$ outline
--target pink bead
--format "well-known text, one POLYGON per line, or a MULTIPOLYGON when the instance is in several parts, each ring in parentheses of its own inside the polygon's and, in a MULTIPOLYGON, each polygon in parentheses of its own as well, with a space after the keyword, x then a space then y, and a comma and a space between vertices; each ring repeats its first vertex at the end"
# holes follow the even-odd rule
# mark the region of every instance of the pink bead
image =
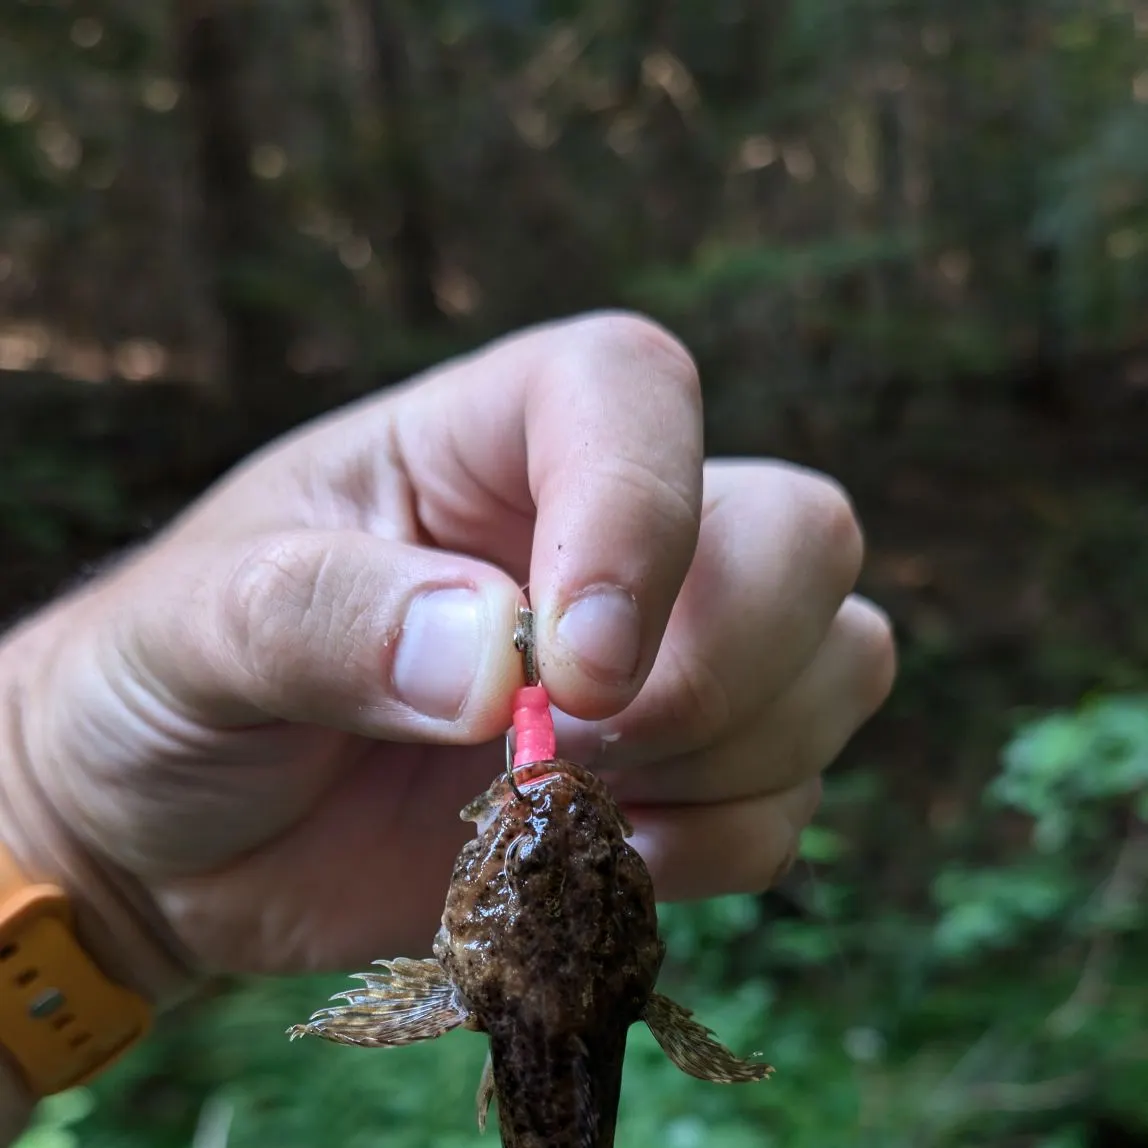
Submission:
POLYGON ((556 735, 549 707, 549 699, 546 689, 541 686, 527 686, 516 690, 513 705, 513 725, 516 736, 516 750, 513 763, 514 767, 554 759, 556 751, 556 735))

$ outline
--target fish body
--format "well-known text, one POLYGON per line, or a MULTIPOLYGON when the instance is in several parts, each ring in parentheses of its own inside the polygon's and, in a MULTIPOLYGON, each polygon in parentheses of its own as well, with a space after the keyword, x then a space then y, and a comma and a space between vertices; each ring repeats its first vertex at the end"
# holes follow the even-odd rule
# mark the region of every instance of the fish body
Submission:
POLYGON ((634 1022, 644 1020, 672 1061, 689 1074, 721 1082, 761 1080, 772 1071, 767 1064, 740 1060, 721 1045, 681 1007, 654 991, 666 948, 658 933, 653 885, 642 858, 626 839, 633 831, 603 782, 588 770, 553 759, 515 770, 513 785, 505 773, 459 814, 479 829, 457 858, 432 959, 376 962, 387 972, 359 974, 366 986, 337 995, 342 1004, 318 1011, 308 1023, 289 1030, 292 1037, 310 1034, 345 1043, 381 1048, 430 1038, 460 1026, 489 1034, 490 1056, 478 1090, 478 1122, 484 1129, 490 1100, 495 1098, 504 1148, 613 1148, 627 1032, 634 1022))
POLYGON ((515 781, 523 797, 517 797, 504 776, 462 814, 480 825, 479 835, 463 849, 456 864, 435 953, 482 1029, 490 1033, 494 1083, 503 1143, 517 1147, 612 1144, 619 1097, 626 1032, 640 1017, 655 985, 665 950, 659 936, 652 883, 641 857, 625 840, 631 829, 600 781, 592 774, 568 763, 544 763, 520 771, 515 781))

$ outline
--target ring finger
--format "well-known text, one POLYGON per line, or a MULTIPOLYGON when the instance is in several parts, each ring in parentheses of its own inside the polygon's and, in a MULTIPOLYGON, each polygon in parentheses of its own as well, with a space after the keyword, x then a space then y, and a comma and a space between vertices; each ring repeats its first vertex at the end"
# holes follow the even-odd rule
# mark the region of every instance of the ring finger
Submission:
POLYGON ((747 800, 699 806, 640 807, 627 810, 636 829, 632 841, 648 865, 659 901, 682 901, 736 893, 758 892, 768 887, 784 872, 797 850, 801 832, 815 814, 822 788, 817 776, 786 792, 747 800))
POLYGON ((888 620, 879 609, 864 599, 853 595, 844 603, 816 657, 792 686, 750 722, 719 744, 634 768, 613 768, 607 752, 602 769, 617 798, 626 803, 656 802, 667 804, 718 803, 788 790, 815 776, 834 760, 859 727, 881 706, 892 686, 896 663, 888 620))

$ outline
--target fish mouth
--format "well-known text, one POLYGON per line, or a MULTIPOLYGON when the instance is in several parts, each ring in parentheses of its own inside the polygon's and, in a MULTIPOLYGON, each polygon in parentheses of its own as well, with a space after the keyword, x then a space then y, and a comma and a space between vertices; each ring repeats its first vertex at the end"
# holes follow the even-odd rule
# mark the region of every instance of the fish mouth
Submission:
POLYGON ((514 767, 513 774, 515 784, 519 791, 535 787, 548 780, 559 776, 562 772, 558 762, 553 760, 545 760, 514 767))
POLYGON ((520 790, 526 790, 534 788, 546 781, 559 776, 559 772, 551 770, 544 773, 532 776, 524 780, 516 777, 516 783, 520 790))

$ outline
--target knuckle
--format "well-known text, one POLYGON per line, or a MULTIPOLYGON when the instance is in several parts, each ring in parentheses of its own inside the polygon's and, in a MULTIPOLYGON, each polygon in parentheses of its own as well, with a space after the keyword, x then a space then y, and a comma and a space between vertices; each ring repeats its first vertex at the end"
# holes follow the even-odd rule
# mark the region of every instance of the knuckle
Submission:
POLYGON ((677 476, 662 472, 647 462, 619 456, 613 460, 607 472, 614 485, 625 490, 632 506, 641 509, 645 518, 660 522, 668 538, 690 539, 691 549, 696 540, 701 521, 702 495, 700 483, 691 482, 688 476, 677 476))
POLYGON ((766 799, 769 807, 768 811, 762 814, 762 820, 770 825, 771 831, 752 856, 751 862, 742 876, 739 892, 758 893, 773 887, 785 877, 800 856, 803 831, 812 820, 820 800, 821 780, 818 776, 784 794, 766 799))
POLYGON ((626 356, 640 359, 645 365, 643 385, 649 385, 651 374, 664 385, 672 386, 700 404, 701 388, 699 371, 693 356, 680 340, 655 320, 636 312, 610 311, 596 314, 585 320, 591 333, 600 345, 626 356))
POLYGON ((863 663, 867 668, 865 697, 869 714, 879 709, 891 694, 897 676, 897 652, 893 627, 887 615, 875 605, 859 597, 856 602, 863 663))
POLYGON ((821 803, 823 792, 823 779, 819 771, 774 799, 779 808, 781 825, 775 839, 777 843, 788 842, 788 849, 783 853, 776 843, 773 850, 764 857, 761 868, 763 879, 762 888, 770 887, 785 877, 801 854, 802 838, 804 831, 812 822, 821 803))
POLYGON ((852 589, 860 575, 864 559, 864 536, 853 502, 844 488, 836 480, 820 474, 806 474, 803 479, 805 485, 804 498, 809 534, 824 556, 836 587, 843 597, 852 589))
POLYGON ((307 644, 299 639, 325 623, 322 616, 329 614, 322 589, 327 557, 323 549, 303 535, 280 535, 258 540, 237 563, 222 600, 223 628, 232 652, 254 677, 265 680, 281 677, 292 659, 292 652, 307 644))
POLYGON ((726 893, 758 893, 771 887, 782 878, 800 854, 802 832, 812 820, 820 801, 822 783, 819 774, 784 791, 742 802, 729 819, 728 834, 714 844, 720 854, 714 867, 724 870, 726 893))
POLYGON ((794 828, 798 835, 812 822, 822 802, 824 791, 823 775, 819 772, 814 776, 808 779, 799 789, 800 807, 794 823, 794 828))

